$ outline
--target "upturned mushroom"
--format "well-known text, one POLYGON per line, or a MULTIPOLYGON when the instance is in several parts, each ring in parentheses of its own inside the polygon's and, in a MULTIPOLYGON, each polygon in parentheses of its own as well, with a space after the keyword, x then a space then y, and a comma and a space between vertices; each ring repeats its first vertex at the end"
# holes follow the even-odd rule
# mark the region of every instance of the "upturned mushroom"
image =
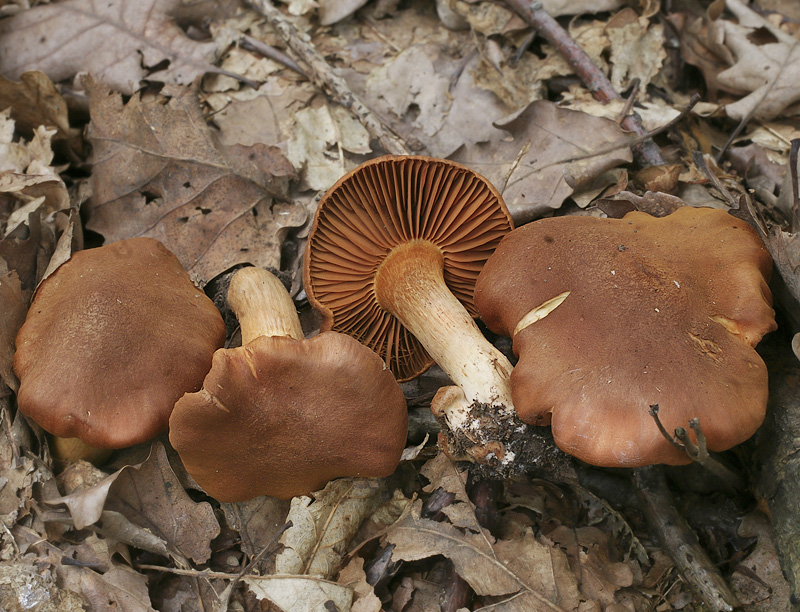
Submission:
POLYGON ((312 305, 323 314, 322 328, 350 334, 382 356, 400 381, 416 377, 435 361, 458 387, 442 388, 430 406, 448 432, 448 439, 439 439, 456 455, 465 452, 481 462, 508 462, 513 458, 501 438, 519 428, 512 408, 509 380, 512 367, 507 358, 488 341, 474 322, 473 289, 478 273, 502 237, 512 229, 512 221, 498 191, 485 178, 452 161, 416 156, 385 156, 367 162, 342 177, 321 199, 307 244, 304 265, 304 287, 312 305), (485 413, 491 413, 493 428, 483 427, 485 413), (502 421, 504 433, 493 426, 502 421))
POLYGON ((594 465, 634 467, 657 463, 688 464, 690 458, 667 441, 649 412, 650 405, 658 405, 661 423, 671 431, 697 417, 710 450, 723 451, 751 437, 764 418, 767 398, 767 369, 754 348, 763 335, 776 328, 768 283, 772 260, 755 231, 748 224, 720 210, 685 207, 661 219, 636 211, 620 219, 564 217, 539 220, 518 228, 505 237, 482 271, 476 287, 476 303, 486 324, 496 332, 510 336, 519 359, 510 381, 515 408, 525 423, 551 426, 556 444, 566 452, 594 465))
POLYGON ((63 460, 103 457, 92 449, 117 449, 143 442, 166 430, 173 405, 185 392, 197 390, 210 366, 213 353, 226 340, 223 319, 212 302, 201 290, 197 289, 176 257, 154 238, 135 238, 76 253, 41 283, 18 335, 13 367, 21 382, 17 398, 19 409, 53 436, 54 455, 63 460))
POLYGON ((298 317, 289 294, 278 279, 263 268, 243 268, 232 277, 227 300, 241 323, 242 347, 218 350, 200 392, 186 394, 176 404, 170 420, 170 439, 188 472, 207 493, 221 501, 243 501, 263 494, 286 499, 322 488, 328 481, 338 477, 386 477, 397 467, 406 441, 408 417, 404 394, 382 360, 373 352, 350 337, 329 331, 304 340, 298 317))

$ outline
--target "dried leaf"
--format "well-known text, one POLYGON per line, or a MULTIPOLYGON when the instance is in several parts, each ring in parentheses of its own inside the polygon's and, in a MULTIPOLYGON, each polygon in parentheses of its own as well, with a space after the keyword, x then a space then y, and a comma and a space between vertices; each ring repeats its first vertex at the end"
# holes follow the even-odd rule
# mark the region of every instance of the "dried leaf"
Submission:
POLYGON ((660 69, 665 58, 663 25, 650 23, 646 18, 640 16, 631 8, 625 8, 611 19, 606 29, 606 33, 611 44, 610 58, 611 70, 610 80, 616 89, 621 91, 627 88, 633 79, 638 79, 640 90, 644 91, 660 69))
POLYGON ((365 128, 342 109, 334 112, 326 106, 316 108, 304 108, 294 114, 295 127, 292 136, 288 142, 288 158, 296 168, 303 170, 302 176, 308 188, 319 191, 324 191, 331 187, 346 170, 345 163, 340 151, 329 154, 329 148, 336 143, 340 148, 355 153, 364 154, 370 152, 369 135, 365 128))
POLYGON ((627 137, 616 123, 580 112, 563 109, 548 101, 536 101, 523 112, 499 126, 515 135, 513 140, 497 143, 488 148, 484 146, 467 147, 452 157, 484 175, 500 190, 516 224, 522 224, 561 206, 564 200, 586 183, 621 164, 632 161, 631 149, 626 145, 627 137), (586 137, 587 133, 593 135, 590 142, 586 137))
POLYGON ((783 574, 776 549, 775 536, 769 520, 762 512, 754 512, 743 517, 738 530, 739 535, 748 538, 757 538, 757 544, 747 556, 737 564, 730 579, 731 586, 739 601, 744 605, 758 611, 787 611, 791 609, 789 584, 783 574))
POLYGON ((65 184, 52 165, 53 157, 51 139, 56 130, 48 130, 41 126, 36 128, 32 139, 29 143, 13 142, 14 122, 9 119, 10 108, 0 112, 0 121, 3 125, 0 137, 0 193, 6 199, 18 203, 19 208, 13 212, 5 222, 5 237, 27 221, 30 214, 41 208, 44 214, 69 208, 70 201, 65 184))
POLYGON ((3 400, 0 404, 0 523, 7 529, 13 526, 17 520, 26 503, 32 496, 32 488, 35 483, 47 478, 31 457, 21 453, 12 437, 10 429, 10 418, 3 400))
POLYGON ((91 0, 67 0, 52 4, 42 4, 0 22, 0 71, 8 78, 17 79, 25 72, 38 69, 55 81, 70 79, 80 72, 89 72, 120 91, 131 93, 139 88, 141 80, 145 78, 186 85, 198 76, 216 70, 209 61, 215 52, 215 43, 200 43, 189 38, 168 15, 181 4, 179 0, 142 0, 132 3, 121 0, 98 2, 91 0))
POLYGON ((290 505, 289 501, 266 496, 262 496, 247 501, 234 503, 224 503, 220 504, 228 525, 239 533, 242 540, 242 550, 251 557, 259 553, 272 542, 273 537, 281 528, 285 524, 290 505))
POLYGON ((76 593, 56 585, 55 580, 50 571, 44 571, 40 564, 27 560, 15 559, 13 563, 7 564, 0 564, 0 609, 10 612, 83 612, 85 608, 85 601, 76 593))
MULTIPOLYGON (((5 314, 0 319, 0 382, 6 385, 14 391, 18 390, 18 381, 12 369, 12 363, 15 350, 14 338, 25 320, 30 292, 23 292, 21 282, 16 272, 8 270, 5 261, 0 257, 0 311, 5 314)), ((2 384, 0 384, 0 395, 2 395, 2 384)), ((0 506, 0 515, 3 510, 0 506)))
POLYGON ((724 20, 725 43, 736 57, 736 63, 717 75, 718 82, 735 91, 750 93, 741 99, 726 106, 726 113, 738 121, 750 116, 762 120, 774 119, 786 108, 800 99, 800 89, 796 85, 800 77, 800 41, 771 24, 738 0, 727 0, 726 5, 738 18, 738 23, 724 20), (763 27, 771 36, 770 41, 763 44, 753 40, 753 33, 763 27))
MULTIPOLYGON (((194 503, 180 484, 168 462, 165 449, 161 443, 154 443, 150 456, 143 464, 124 467, 94 486, 70 495, 49 500, 50 504, 66 504, 77 530, 99 521, 106 511, 116 512, 135 525, 148 531, 165 542, 170 552, 188 557, 199 563, 207 561, 211 554, 210 541, 219 534, 219 526, 210 505, 206 502, 194 503)), ((121 539, 140 538, 144 548, 147 541, 146 535, 117 521, 113 530, 115 536, 121 539)), ((105 515, 104 520, 114 521, 114 516, 105 515)), ((152 545, 159 548, 156 540, 152 545)))
POLYGON ((385 480, 343 478, 329 482, 323 491, 314 494, 314 498, 303 496, 293 498, 287 520, 292 521, 292 527, 285 532, 280 541, 286 548, 276 557, 276 572, 280 574, 310 575, 331 578, 336 572, 349 543, 358 530, 361 523, 391 496, 385 480))
POLYGON ((0 109, 10 107, 12 115, 17 123, 20 130, 31 132, 41 125, 50 130, 55 129, 55 138, 67 138, 69 134, 69 122, 66 102, 45 73, 37 71, 21 73, 19 82, 15 82, 0 76, 0 109))
POLYGON ((408 47, 369 75, 364 94, 366 102, 388 120, 395 131, 413 141, 421 141, 431 155, 438 157, 448 157, 462 145, 483 142, 496 143, 508 136, 506 132, 492 126, 492 122, 506 116, 509 110, 490 92, 476 85, 472 73, 481 59, 476 55, 464 66, 463 61, 448 56, 436 45, 408 47))
POLYGON ((394 524, 387 532, 387 541, 395 546, 393 557, 407 561, 415 561, 437 555, 443 555, 452 560, 459 575, 466 580, 478 595, 505 595, 518 592, 523 586, 522 582, 498 559, 490 543, 484 534, 463 533, 451 525, 421 518, 419 514, 419 503, 411 514, 394 524))
POLYGON ((101 575, 90 568, 67 565, 58 568, 59 579, 63 587, 81 595, 88 602, 90 610, 114 610, 118 612, 153 612, 147 587, 147 579, 144 575, 122 566, 116 567, 101 575))
POLYGON ((319 8, 318 12, 320 25, 325 26, 334 24, 344 19, 352 14, 367 3, 368 0, 319 0, 319 8))
POLYGON ((351 589, 335 583, 309 576, 267 576, 265 577, 246 577, 242 579, 259 600, 266 599, 278 606, 283 612, 329 612, 333 608, 340 612, 349 612, 351 608, 353 593, 351 589), (335 608, 330 607, 329 601, 333 603, 335 608))
POLYGON ((237 264, 248 262, 263 267, 280 268, 280 245, 288 229, 304 224, 307 214, 301 205, 277 203, 274 198, 285 198, 289 177, 293 172, 290 164, 276 148, 260 145, 249 147, 220 145, 212 131, 206 126, 194 88, 188 88, 165 104, 157 100, 146 102, 135 96, 124 106, 120 96, 89 82, 91 121, 88 134, 94 146, 93 197, 87 206, 90 217, 88 227, 102 234, 108 242, 144 235, 160 239, 196 278, 206 281, 237 264))
POLYGON ((352 589, 355 596, 355 600, 352 606, 352 612, 381 612, 382 608, 381 600, 375 595, 373 587, 367 582, 367 578, 363 568, 364 566, 364 559, 358 556, 354 556, 351 560, 339 573, 338 582, 343 585, 352 589))

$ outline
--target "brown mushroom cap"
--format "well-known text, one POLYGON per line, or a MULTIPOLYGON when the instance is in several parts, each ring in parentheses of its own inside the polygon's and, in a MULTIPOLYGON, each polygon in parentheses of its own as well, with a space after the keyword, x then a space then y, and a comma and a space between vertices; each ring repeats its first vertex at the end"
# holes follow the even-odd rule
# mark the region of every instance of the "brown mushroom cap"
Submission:
POLYGON ((669 432, 698 416, 710 450, 723 451, 751 437, 764 418, 767 396, 767 370, 754 347, 764 334, 776 328, 768 282, 772 260, 753 228, 723 211, 685 207, 661 219, 634 211, 621 219, 564 217, 540 220, 518 228, 504 239, 481 273, 476 290, 476 304, 491 330, 512 336, 519 361, 511 377, 513 403, 522 420, 539 426, 551 423, 555 441, 563 450, 587 462, 603 466, 640 466, 655 463, 686 464, 690 459, 663 438, 648 410, 657 403, 662 423, 669 432), (548 314, 514 332, 529 312, 568 292, 565 299, 548 314))
POLYGON ((403 393, 378 356, 350 337, 328 331, 305 341, 283 336, 260 336, 243 347, 215 352, 212 368, 200 392, 186 395, 177 402, 170 421, 170 441, 180 455, 188 472, 209 495, 221 501, 241 501, 265 494, 286 499, 320 489, 330 480, 341 476, 384 477, 395 471, 406 441, 407 411, 403 393))
POLYGON ((169 416, 175 401, 188 391, 198 390, 211 364, 213 352, 225 342, 225 328, 221 316, 209 298, 194 286, 178 259, 159 242, 150 238, 135 238, 76 253, 41 284, 17 338, 14 369, 20 380, 18 403, 20 410, 55 436, 77 438, 96 448, 120 448, 144 441, 167 429, 169 416))
POLYGON ((476 316, 473 301, 474 284, 485 260, 512 226, 511 218, 497 190, 485 179, 467 168, 450 161, 418 156, 385 156, 367 162, 344 176, 327 192, 320 202, 309 239, 305 258, 304 285, 310 301, 324 315, 323 329, 339 331, 351 335, 383 357, 399 380, 412 379, 432 364, 431 358, 418 340, 391 314, 379 305, 373 284, 376 272, 389 253, 398 246, 412 242, 429 243, 443 258, 445 283, 472 316, 476 316))

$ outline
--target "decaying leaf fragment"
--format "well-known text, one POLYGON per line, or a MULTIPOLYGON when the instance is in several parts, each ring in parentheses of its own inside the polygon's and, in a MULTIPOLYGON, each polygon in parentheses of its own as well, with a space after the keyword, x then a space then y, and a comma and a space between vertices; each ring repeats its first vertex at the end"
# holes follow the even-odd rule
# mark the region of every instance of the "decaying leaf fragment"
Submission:
POLYGON ((237 264, 246 263, 278 269, 280 265, 280 245, 289 229, 301 225, 307 218, 303 206, 277 201, 286 197, 288 181, 295 171, 277 148, 259 144, 247 148, 240 145, 222 146, 205 122, 195 88, 191 87, 178 92, 164 105, 161 100, 143 101, 137 95, 124 105, 120 95, 109 91, 102 85, 89 81, 91 123, 88 132, 93 148, 93 198, 86 204, 89 215, 88 227, 102 234, 108 242, 139 236, 150 236, 158 239, 177 256, 188 271, 201 281, 206 281, 237 264))
POLYGON ((199 42, 189 39, 170 17, 170 13, 180 6, 180 0, 141 0, 133 3, 122 0, 68 0, 58 3, 39 5, 0 22, 0 72, 8 78, 17 79, 26 71, 41 70, 54 81, 69 79, 80 72, 90 72, 124 93, 136 92, 142 79, 148 77, 170 83, 189 84, 199 75, 216 70, 210 62, 215 50, 214 42, 199 42), (166 69, 159 65, 166 61, 166 69))

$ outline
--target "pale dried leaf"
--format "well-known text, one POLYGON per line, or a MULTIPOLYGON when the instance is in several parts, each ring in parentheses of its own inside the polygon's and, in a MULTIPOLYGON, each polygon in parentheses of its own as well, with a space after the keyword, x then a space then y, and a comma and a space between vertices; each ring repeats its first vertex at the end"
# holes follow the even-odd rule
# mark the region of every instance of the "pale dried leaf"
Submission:
POLYGON ((339 612, 349 612, 351 608, 353 593, 351 589, 335 583, 308 576, 266 576, 264 577, 246 577, 242 579, 259 600, 267 599, 284 612, 328 612, 331 608, 325 604, 331 600, 339 612))
POLYGON ((741 603, 758 612, 782 612, 791 610, 790 587, 782 572, 776 548, 775 534, 768 518, 760 512, 756 511, 743 517, 737 533, 744 538, 757 538, 757 544, 749 554, 736 565, 730 580, 732 589, 741 603))
POLYGON ((737 15, 739 23, 724 20, 725 44, 736 56, 736 63, 717 75, 717 80, 729 89, 749 94, 725 107, 728 115, 738 121, 748 117, 764 120, 773 119, 789 106, 800 99, 800 89, 796 85, 800 77, 800 41, 772 25, 738 0, 726 0, 727 7, 737 15), (752 32, 762 27, 769 31, 776 41, 759 44, 751 39, 752 32))
POLYGON ((198 76, 216 69, 210 63, 215 51, 215 44, 192 41, 168 15, 180 4, 179 0, 140 0, 133 3, 122 0, 67 0, 59 3, 40 5, 0 22, 0 70, 7 78, 18 79, 24 71, 39 70, 55 81, 70 79, 79 72, 90 72, 119 91, 131 93, 139 88, 141 79, 148 78, 178 84, 189 84, 198 76), (167 60, 169 66, 152 73, 148 68, 167 60))
POLYGON ((343 585, 352 589, 355 596, 355 600, 352 606, 352 612, 381 612, 382 606, 381 601, 375 594, 373 587, 367 582, 367 578, 364 569, 364 558, 355 555, 350 561, 339 573, 338 582, 343 585))
POLYGON ((362 522, 391 496, 385 480, 343 478, 329 482, 323 491, 314 494, 314 498, 303 496, 293 498, 287 520, 292 521, 292 526, 283 535, 280 541, 286 548, 278 554, 276 561, 276 572, 280 574, 310 575, 330 578, 335 574, 351 540, 357 532, 362 522))
POLYGON ((341 150, 362 154, 369 152, 369 135, 364 127, 353 119, 345 109, 333 110, 325 105, 317 108, 305 108, 294 113, 295 126, 289 139, 287 157, 302 176, 307 187, 319 191, 324 191, 331 187, 346 170, 345 161, 341 150))
POLYGON ((610 59, 611 69, 610 79, 615 88, 620 91, 626 89, 633 79, 638 79, 640 90, 645 91, 647 86, 659 71, 666 56, 663 27, 659 24, 650 24, 648 20, 637 15, 633 9, 627 8, 623 12, 630 11, 635 16, 619 27, 611 27, 614 20, 605 31, 611 43, 610 59))
POLYGON ((319 7, 318 12, 320 25, 326 26, 339 22, 352 14, 367 3, 368 0, 318 0, 319 7))
POLYGON ((5 424, 10 423, 8 414, 5 407, 0 404, 0 523, 7 529, 14 525, 25 505, 32 495, 31 487, 37 482, 46 478, 32 458, 21 453, 14 440, 9 429, 5 424))
POLYGON ((364 93, 365 100, 375 111, 388 120, 394 131, 412 141, 418 141, 425 146, 430 154, 437 157, 448 157, 462 145, 486 142, 493 146, 508 136, 507 132, 494 127, 491 123, 507 115, 509 110, 494 94, 478 86, 475 82, 473 72, 480 60, 477 54, 464 65, 462 59, 449 57, 436 45, 417 45, 404 50, 369 75, 364 93))
POLYGON ((108 242, 139 236, 150 236, 158 239, 177 255, 186 269, 203 283, 238 264, 245 263, 276 269, 280 267, 280 246, 287 232, 305 222, 308 213, 301 205, 275 202, 274 198, 285 198, 292 167, 278 149, 262 145, 250 147, 220 145, 206 123, 194 88, 187 88, 164 104, 159 100, 144 102, 136 96, 124 105, 121 97, 96 84, 89 83, 91 120, 89 135, 94 147, 93 197, 86 206, 90 216, 87 226, 102 234, 108 242))
POLYGON ((0 609, 9 612, 81 612, 85 610, 86 602, 76 593, 56 585, 51 571, 46 571, 39 565, 27 560, 15 559, 13 563, 5 564, 0 564, 0 609))

